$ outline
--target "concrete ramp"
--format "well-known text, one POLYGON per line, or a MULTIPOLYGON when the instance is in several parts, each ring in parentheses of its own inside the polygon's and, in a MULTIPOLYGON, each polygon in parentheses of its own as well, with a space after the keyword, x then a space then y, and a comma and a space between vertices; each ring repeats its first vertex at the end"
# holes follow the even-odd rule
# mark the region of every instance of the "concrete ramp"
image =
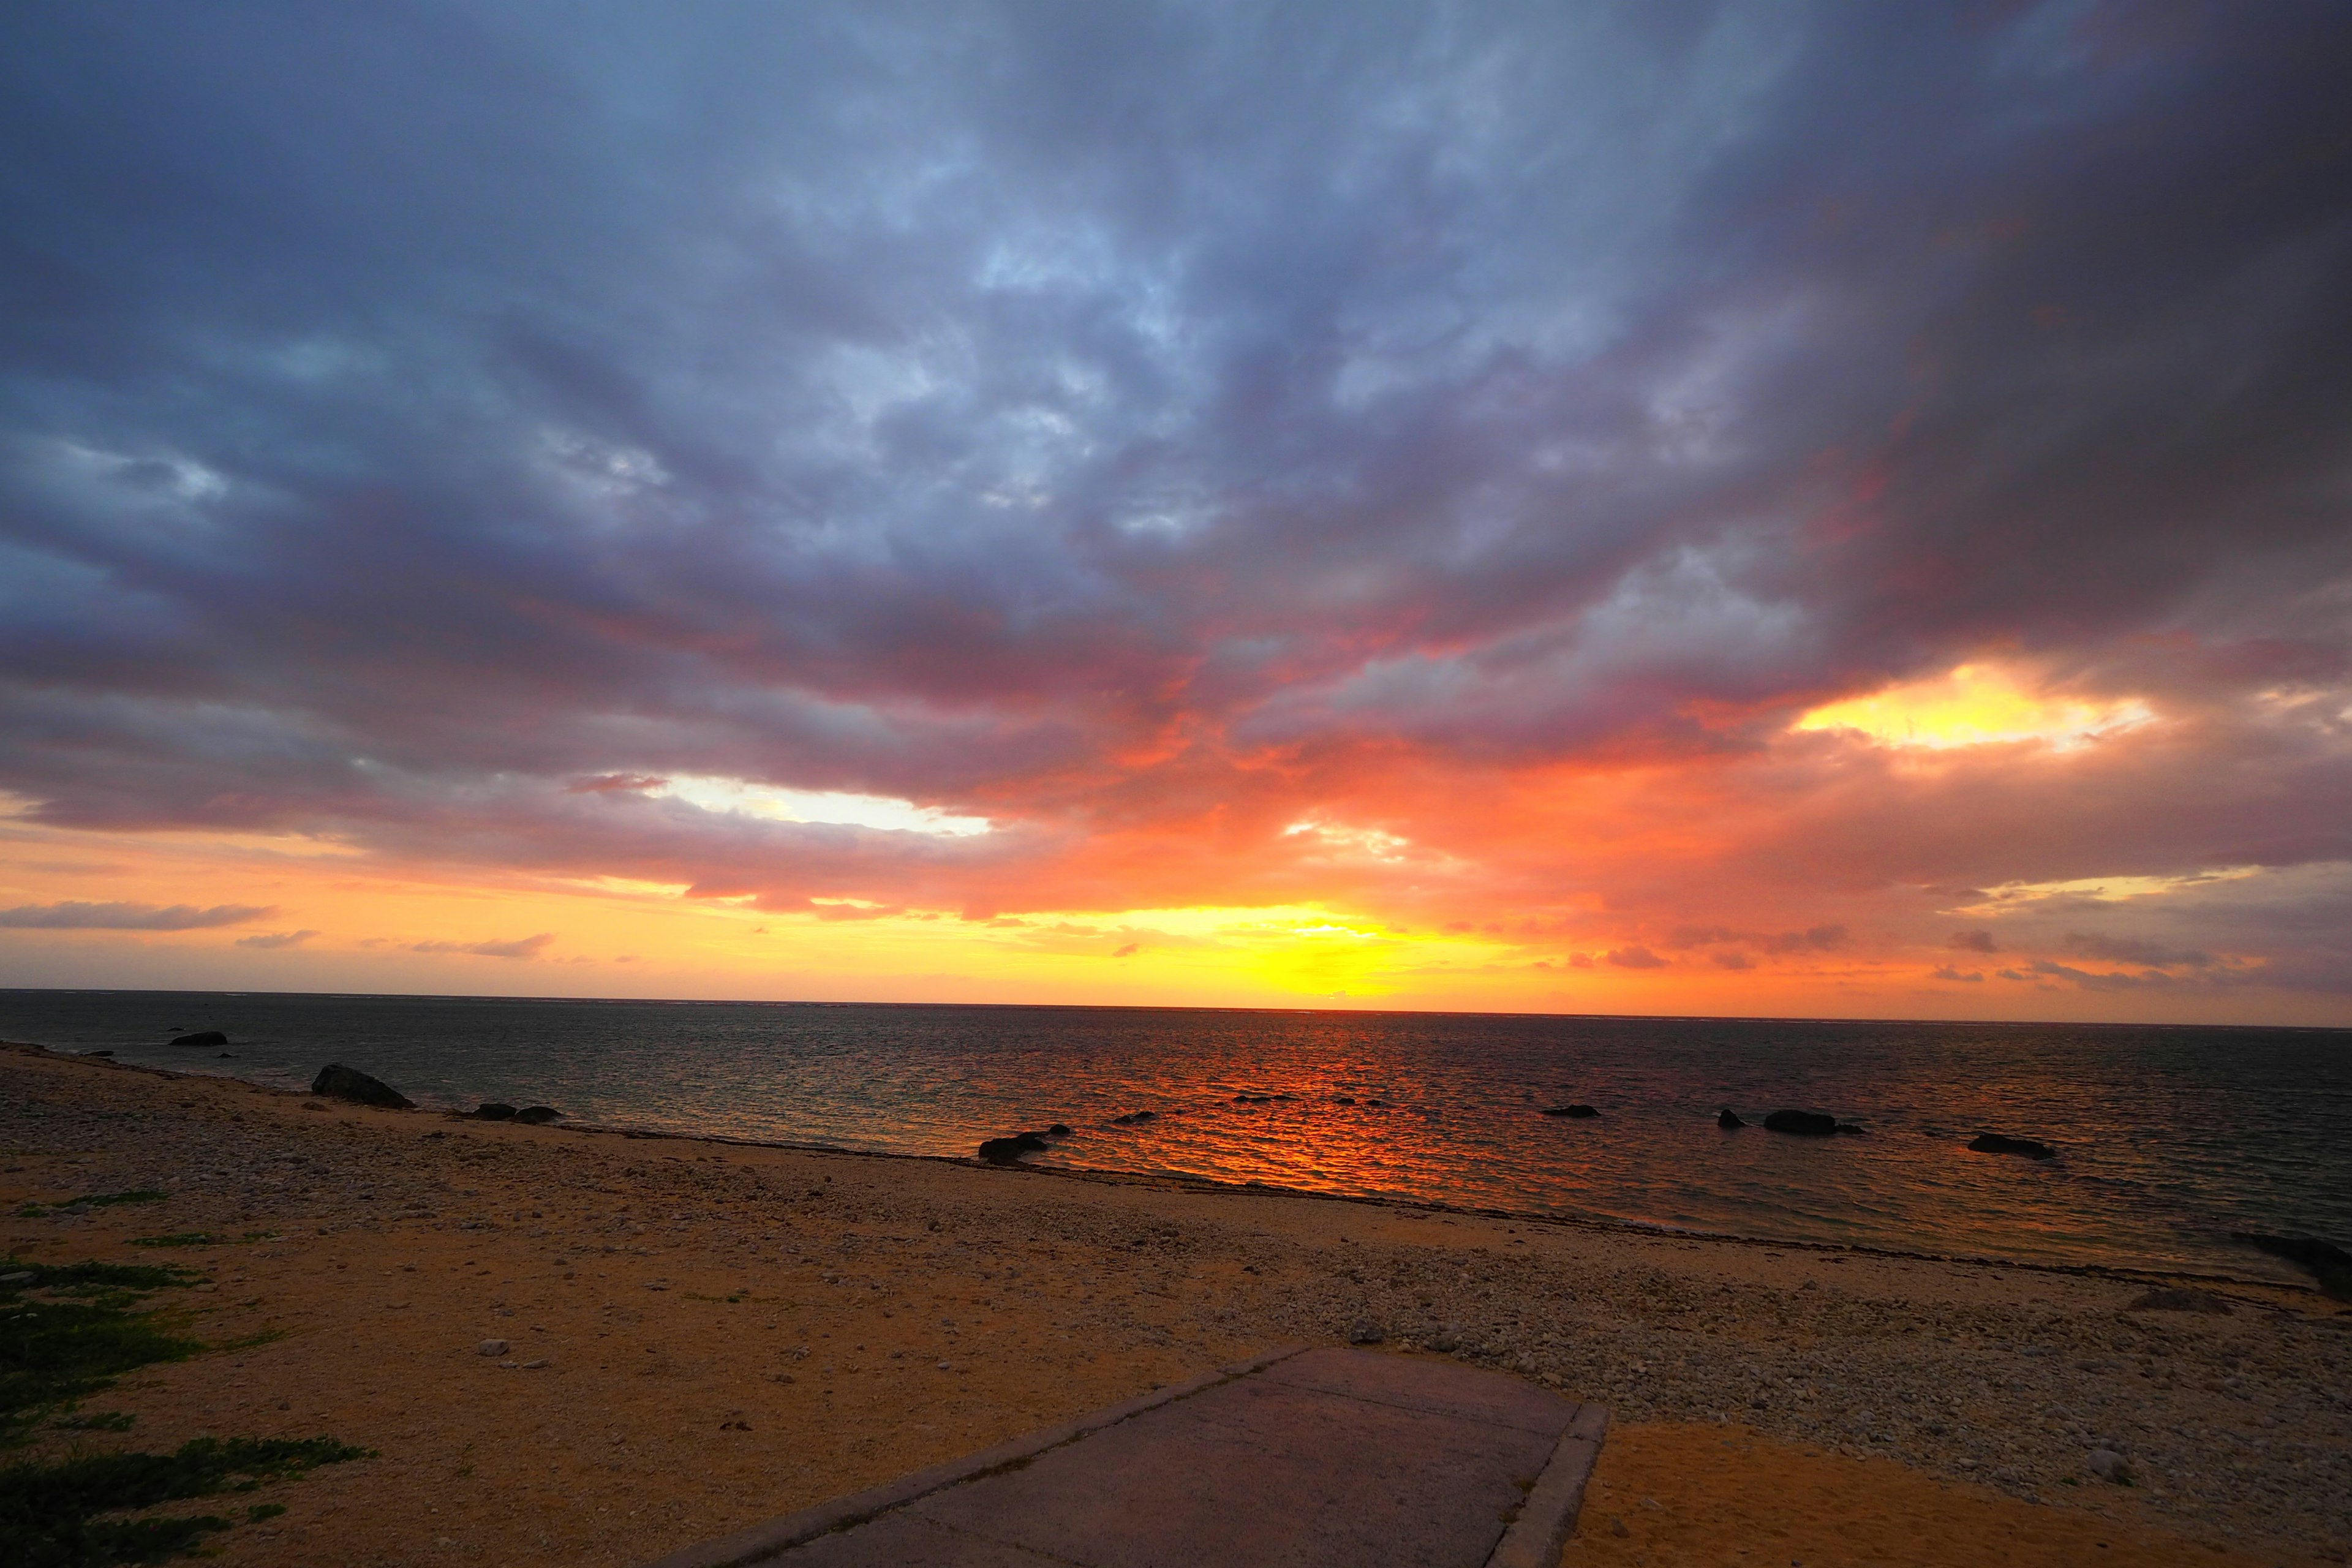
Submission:
POLYGON ((1349 1349, 1286 1350, 665 1558, 652 1568, 729 1568, 758 1563, 802 1568, 1192 1568, 1206 1564, 1272 1564, 1306 1568, 1556 1568, 1606 1426, 1606 1415, 1515 1378, 1443 1361, 1349 1349))

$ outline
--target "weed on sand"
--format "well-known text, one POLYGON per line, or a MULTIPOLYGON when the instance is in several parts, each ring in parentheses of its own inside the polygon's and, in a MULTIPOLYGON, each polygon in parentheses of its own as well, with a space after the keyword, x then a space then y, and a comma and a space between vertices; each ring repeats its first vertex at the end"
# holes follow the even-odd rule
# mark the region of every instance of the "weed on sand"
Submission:
MULTIPOLYGON (((267 1480, 297 1478, 311 1467, 367 1457, 367 1452, 331 1438, 200 1438, 169 1453, 78 1453, 52 1461, 23 1461, 0 1468, 0 1563, 14 1568, 99 1568, 116 1563, 154 1563, 197 1550, 205 1537, 231 1528, 237 1521, 214 1513, 123 1519, 121 1513, 227 1492, 250 1492, 267 1480)), ((42 1415, 102 1387, 125 1372, 217 1348, 166 1331, 140 1302, 151 1291, 193 1284, 197 1277, 181 1268, 88 1262, 60 1266, 0 1258, 0 1444, 22 1443, 42 1415)), ((120 1433, 134 1424, 126 1413, 110 1412, 55 1419, 58 1430, 120 1433)), ((242 1510, 247 1521, 274 1517, 283 1505, 264 1502, 242 1510)), ((267 1331, 240 1343, 260 1343, 278 1336, 267 1331)))
MULTIPOLYGON (((231 1528, 235 1521, 215 1514, 165 1516, 127 1520, 98 1517, 229 1492, 252 1492, 265 1480, 298 1478, 310 1468, 368 1457, 369 1452, 329 1438, 270 1439, 194 1439, 169 1455, 137 1453, 87 1454, 49 1464, 21 1463, 0 1469, 0 1560, 26 1568, 101 1568, 119 1563, 157 1563, 190 1551, 205 1536, 231 1528)), ((273 1517, 283 1506, 265 1503, 244 1510, 247 1519, 273 1517)))

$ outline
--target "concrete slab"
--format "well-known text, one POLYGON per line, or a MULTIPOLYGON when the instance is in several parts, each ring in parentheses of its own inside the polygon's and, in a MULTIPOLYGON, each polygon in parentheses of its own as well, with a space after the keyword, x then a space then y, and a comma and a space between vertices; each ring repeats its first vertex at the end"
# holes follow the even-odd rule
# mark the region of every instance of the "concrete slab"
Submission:
POLYGON ((1343 1568, 1374 1564, 1451 1568, 1557 1563, 1605 1426, 1605 1415, 1519 1380, 1448 1362, 1329 1347, 1276 1354, 878 1488, 664 1560, 654 1568, 724 1568, 761 1562, 798 1568, 1021 1568, 1045 1562, 1090 1568, 1188 1568, 1206 1563, 1343 1568))

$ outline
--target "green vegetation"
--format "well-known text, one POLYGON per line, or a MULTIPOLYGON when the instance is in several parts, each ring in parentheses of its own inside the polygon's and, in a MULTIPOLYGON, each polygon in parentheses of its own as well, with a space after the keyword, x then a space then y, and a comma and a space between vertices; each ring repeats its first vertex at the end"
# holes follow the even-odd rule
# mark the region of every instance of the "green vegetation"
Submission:
MULTIPOLYGON (((192 1550, 204 1536, 231 1528, 231 1521, 213 1514, 105 1521, 98 1515, 153 1507, 177 1500, 252 1490, 266 1479, 298 1477, 312 1467, 367 1457, 369 1452, 330 1439, 197 1438, 169 1455, 125 1453, 82 1455, 50 1464, 18 1464, 0 1470, 0 1560, 28 1568, 99 1568, 116 1563, 157 1563, 192 1550)), ((247 1520, 273 1517, 283 1506, 263 1503, 247 1510, 247 1520)))
POLYGON ((170 1247, 211 1246, 222 1244, 227 1238, 201 1231, 131 1238, 130 1245, 147 1247, 170 1247))
POLYGON ((0 1444, 17 1439, 43 1410, 93 1393, 124 1372, 155 1363, 183 1359, 205 1347, 196 1342, 166 1333, 150 1314, 131 1310, 141 1293, 191 1282, 182 1270, 89 1262, 59 1266, 12 1259, 0 1260, 0 1444), (49 1299, 30 1298, 25 1293, 38 1290, 49 1299))
POLYGON ((168 1193, 152 1189, 140 1189, 117 1193, 87 1194, 55 1205, 28 1204, 18 1209, 19 1217, 37 1218, 49 1214, 73 1212, 88 1208, 160 1202, 168 1198, 168 1193))
MULTIPOLYGON (((297 1478, 312 1467, 367 1457, 367 1452, 330 1438, 204 1438, 186 1443, 172 1453, 82 1453, 48 1462, 26 1461, 0 1468, 0 1562, 20 1568, 100 1568, 117 1563, 152 1564, 196 1550, 206 1536, 232 1528, 237 1520, 211 1513, 124 1519, 120 1514, 227 1492, 251 1492, 266 1480, 297 1478)), ((0 1258, 0 1443, 21 1442, 39 1417, 141 1366, 184 1358, 211 1347, 163 1331, 154 1312, 136 1310, 145 1292, 191 1283, 197 1276, 174 1268, 90 1262, 55 1265, 0 1258)), ((107 1412, 58 1418, 54 1427, 82 1432, 127 1432, 134 1419, 125 1413, 107 1412)), ((283 1514, 280 1503, 256 1503, 242 1510, 245 1522, 283 1514)), ((278 1336, 267 1331, 242 1342, 257 1343, 278 1336)))

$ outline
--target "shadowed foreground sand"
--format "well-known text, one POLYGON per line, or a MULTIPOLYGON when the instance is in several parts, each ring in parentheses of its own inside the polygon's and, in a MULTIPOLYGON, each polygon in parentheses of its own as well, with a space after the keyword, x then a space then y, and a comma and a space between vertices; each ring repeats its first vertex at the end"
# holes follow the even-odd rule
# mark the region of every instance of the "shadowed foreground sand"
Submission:
POLYGON ((17 1050, 0 1053, 1 1227, 15 1257, 188 1263, 214 1284, 159 1298, 210 1343, 280 1338, 131 1373, 85 1406, 135 1415, 129 1434, 47 1432, 33 1452, 104 1446, 162 1449, 193 1436, 333 1436, 379 1453, 268 1490, 286 1514, 215 1538, 229 1564, 633 1563, 1289 1342, 1361 1338, 1503 1367, 1609 1405, 1617 1415, 1568 1563, 2296 1563, 2341 1561, 2352 1509, 2352 1315, 2308 1291, 2233 1285, 2231 1317, 2126 1311, 2147 1281, 1689 1238, 1257 1193, 523 1127, 337 1106, 240 1085, 17 1050), (2121 1443, 2145 1483, 2126 1489, 2090 1479, 2081 1458, 2099 1440, 2121 1443), (20 1206, 147 1186, 165 1201, 26 1215, 20 1206), (194 1231, 241 1239, 166 1251, 131 1247, 132 1237, 194 1231))

